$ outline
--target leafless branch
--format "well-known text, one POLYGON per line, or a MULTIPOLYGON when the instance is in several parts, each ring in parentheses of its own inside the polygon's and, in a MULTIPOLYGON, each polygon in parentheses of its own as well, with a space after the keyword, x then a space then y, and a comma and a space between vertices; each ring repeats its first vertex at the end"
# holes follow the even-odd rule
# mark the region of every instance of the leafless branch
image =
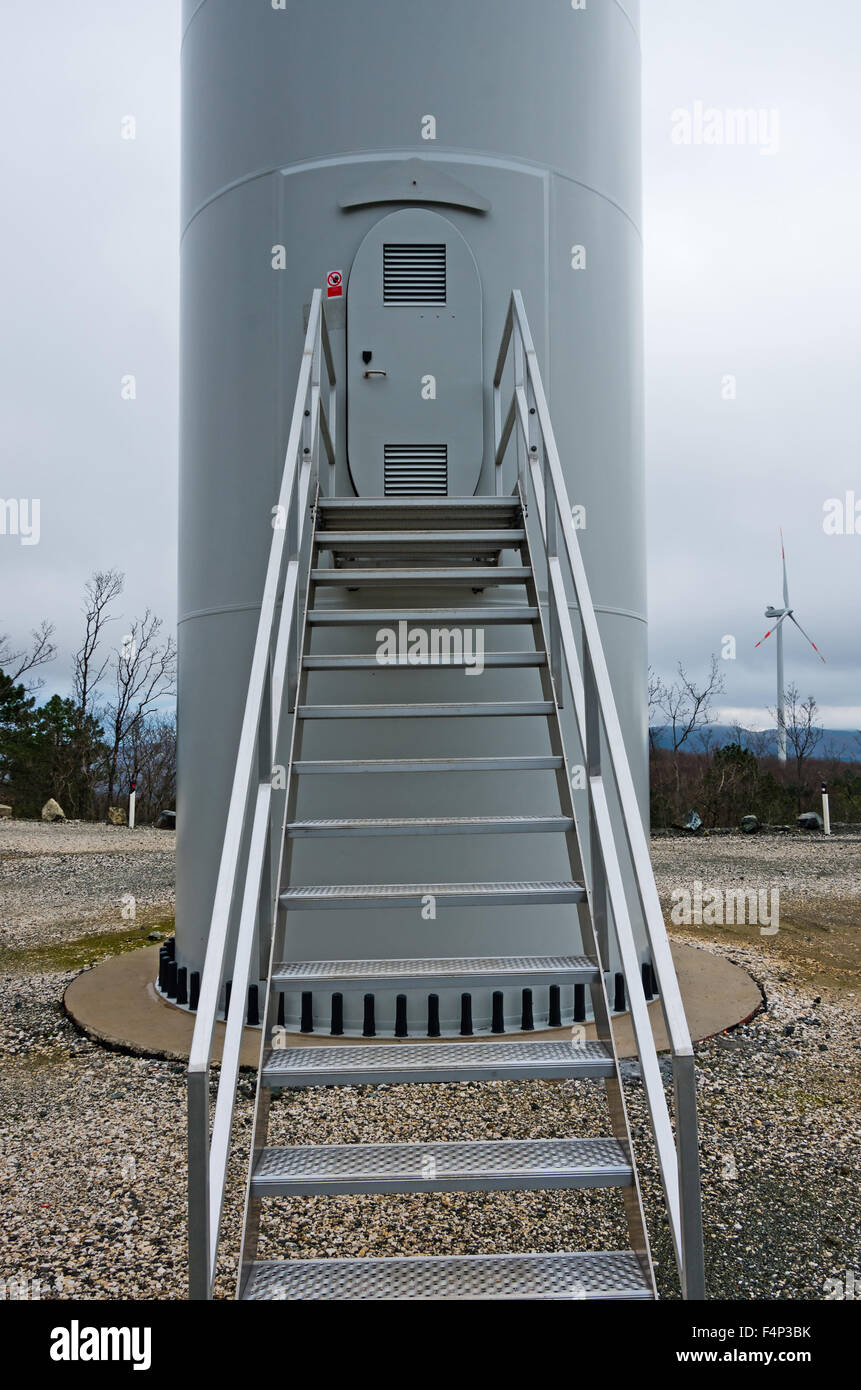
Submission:
MULTIPOLYGON (((0 635, 0 668, 4 668, 14 683, 20 683, 22 676, 54 660, 57 652, 57 646, 52 640, 55 629, 54 623, 43 620, 39 627, 31 631, 31 646, 27 649, 12 651, 9 645, 10 640, 7 634, 0 635)), ((24 683, 28 693, 32 694, 44 685, 44 679, 40 677, 24 683)))

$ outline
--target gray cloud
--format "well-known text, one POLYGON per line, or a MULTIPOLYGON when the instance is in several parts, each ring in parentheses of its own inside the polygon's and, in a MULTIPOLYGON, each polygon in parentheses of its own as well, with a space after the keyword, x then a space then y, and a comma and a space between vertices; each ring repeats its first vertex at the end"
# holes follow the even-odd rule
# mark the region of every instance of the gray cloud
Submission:
MULTIPOLYGON (((861 268, 857 248, 861 151, 857 137, 857 54, 861 48, 861 11, 849 0, 814 7, 799 0, 649 1, 643 6, 648 518, 652 660, 667 675, 679 659, 701 671, 725 634, 736 636, 738 658, 726 664, 726 708, 761 714, 773 702, 774 654, 752 648, 766 626, 761 610, 779 599, 778 526, 785 528, 793 603, 829 661, 823 668, 793 630, 787 641, 787 678, 814 692, 832 724, 861 725, 859 682, 861 535, 826 536, 822 503, 853 489, 861 501, 858 387, 861 268), (674 145, 673 113, 698 103, 723 111, 750 107, 779 113, 779 147, 773 156, 749 146, 674 145), (737 399, 722 400, 722 380, 735 376, 737 399)), ((125 617, 148 605, 175 621, 179 16, 176 0, 88 0, 87 6, 6 4, 0 37, 8 59, 2 93, 4 217, 0 237, 5 277, 0 372, 3 426, 0 495, 41 498, 41 542, 30 548, 0 537, 0 627, 20 638, 44 616, 54 618, 66 660, 53 668, 52 681, 65 679, 84 580, 93 568, 117 565, 128 572, 125 617), (121 400, 121 377, 135 375, 137 399, 121 400), (121 140, 121 120, 136 117, 137 139, 121 140)))

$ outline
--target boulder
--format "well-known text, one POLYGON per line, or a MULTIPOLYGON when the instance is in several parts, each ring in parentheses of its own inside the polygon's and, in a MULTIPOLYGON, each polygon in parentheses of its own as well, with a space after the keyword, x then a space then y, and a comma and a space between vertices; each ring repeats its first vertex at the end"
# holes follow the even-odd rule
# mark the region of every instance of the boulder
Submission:
POLYGON ((65 814, 61 807, 55 799, 51 798, 43 805, 41 812, 41 817, 43 821, 50 822, 56 822, 66 820, 65 814))
POLYGON ((127 824, 127 815, 125 809, 121 807, 109 807, 107 815, 108 823, 118 826, 122 826, 127 824))
POLYGON ((11 818, 12 814, 12 809, 10 805, 0 804, 0 819, 11 818))
POLYGON ((160 814, 154 826, 159 829, 175 829, 176 825, 176 812, 172 810, 163 810, 160 814))
POLYGON ((761 827, 758 818, 754 814, 744 815, 740 823, 740 827, 743 833, 748 834, 758 833, 761 827))
POLYGON ((806 831, 824 831, 824 823, 822 818, 817 812, 805 812, 798 816, 797 821, 799 829, 806 831))

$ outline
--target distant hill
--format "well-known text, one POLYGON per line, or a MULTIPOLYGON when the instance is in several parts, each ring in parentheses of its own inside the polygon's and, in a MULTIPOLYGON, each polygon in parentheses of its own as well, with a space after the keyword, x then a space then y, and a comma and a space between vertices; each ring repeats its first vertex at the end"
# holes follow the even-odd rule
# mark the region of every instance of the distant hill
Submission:
MULTIPOLYGON (((834 757, 843 761, 861 763, 861 744, 856 730, 842 730, 824 729, 823 736, 814 753, 813 758, 834 757)), ((776 756, 777 750, 776 730, 770 730, 751 736, 742 735, 742 746, 749 748, 753 742, 754 751, 759 754, 776 756), (765 735, 767 740, 763 749, 759 745, 765 735)), ((716 724, 709 729, 710 746, 722 746, 736 742, 739 736, 733 726, 716 724)), ((657 746, 661 748, 672 747, 671 733, 666 726, 658 726, 653 730, 657 746)), ((694 752, 704 751, 702 737, 694 733, 684 746, 685 751, 694 752)))

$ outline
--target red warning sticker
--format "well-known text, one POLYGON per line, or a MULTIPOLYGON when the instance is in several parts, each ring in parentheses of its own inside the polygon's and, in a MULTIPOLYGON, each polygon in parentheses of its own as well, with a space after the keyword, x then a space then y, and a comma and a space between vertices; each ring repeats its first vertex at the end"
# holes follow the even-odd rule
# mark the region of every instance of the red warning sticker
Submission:
POLYGON ((328 298, 339 297, 343 296, 343 272, 339 270, 332 270, 327 275, 327 292, 328 298))

